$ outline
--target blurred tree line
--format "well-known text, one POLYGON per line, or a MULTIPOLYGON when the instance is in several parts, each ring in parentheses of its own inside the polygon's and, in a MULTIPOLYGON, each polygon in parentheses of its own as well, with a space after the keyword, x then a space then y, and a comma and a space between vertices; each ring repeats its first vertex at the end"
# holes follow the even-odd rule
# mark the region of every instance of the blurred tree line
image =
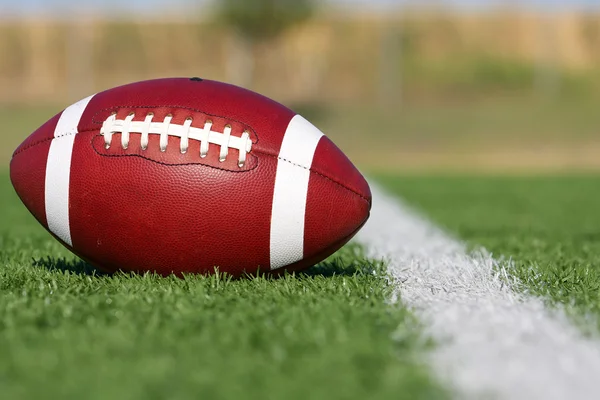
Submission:
POLYGON ((546 97, 555 97, 564 93, 600 93, 600 52, 600 14, 574 13, 545 15, 520 12, 464 14, 456 13, 412 13, 402 9, 374 13, 325 11, 317 0, 213 0, 212 9, 203 3, 202 16, 194 13, 172 18, 137 19, 133 16, 116 19, 105 16, 0 20, 0 102, 45 101, 73 101, 94 91, 132 81, 167 76, 199 75, 248 87, 280 100, 298 103, 352 101, 398 105, 403 96, 408 101, 463 97, 509 92, 526 94, 534 91, 546 97))
POLYGON ((217 18, 225 24, 233 28, 236 34, 233 54, 229 58, 227 68, 229 77, 241 86, 250 87, 253 79, 255 61, 254 52, 256 45, 274 40, 291 27, 305 21, 314 14, 315 4, 313 0, 219 0, 217 4, 217 18))

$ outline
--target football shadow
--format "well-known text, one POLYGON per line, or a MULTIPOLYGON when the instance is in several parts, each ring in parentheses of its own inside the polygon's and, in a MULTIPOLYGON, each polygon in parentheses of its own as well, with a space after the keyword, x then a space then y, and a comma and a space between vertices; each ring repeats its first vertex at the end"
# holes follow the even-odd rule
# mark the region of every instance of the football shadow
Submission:
MULTIPOLYGON (((326 260, 305 270, 293 273, 297 277, 307 277, 311 278, 316 277, 353 276, 357 274, 371 274, 376 272, 376 268, 370 263, 350 262, 335 258, 330 260, 326 260)), ((41 259, 34 259, 32 264, 36 267, 42 268, 53 271, 69 272, 78 275, 93 276, 97 277, 114 275, 113 274, 102 271, 80 259, 76 259, 52 258, 49 257, 41 259)), ((276 277, 270 277, 274 279, 280 278, 286 274, 276 277)), ((137 275, 134 273, 128 273, 132 275, 137 275)))
POLYGON ((296 276, 301 277, 322 277, 345 276, 353 276, 357 274, 371 274, 375 272, 375 268, 369 263, 362 264, 355 262, 347 262, 345 263, 340 260, 335 259, 331 261, 325 261, 315 265, 304 271, 296 272, 296 276))
POLYGON ((110 275, 79 259, 67 260, 63 258, 52 258, 49 257, 37 260, 34 259, 33 264, 36 267, 44 268, 50 271, 56 271, 69 272, 77 275, 96 276, 106 276, 110 275))

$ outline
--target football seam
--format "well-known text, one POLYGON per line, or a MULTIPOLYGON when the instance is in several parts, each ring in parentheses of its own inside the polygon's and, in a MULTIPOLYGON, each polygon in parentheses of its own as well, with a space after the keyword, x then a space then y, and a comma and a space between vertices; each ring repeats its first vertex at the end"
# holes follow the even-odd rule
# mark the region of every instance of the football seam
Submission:
POLYGON ((241 169, 236 170, 232 169, 218 167, 210 165, 205 163, 199 162, 177 163, 167 163, 160 161, 138 154, 104 154, 98 151, 96 147, 93 142, 96 137, 99 136, 94 136, 91 141, 91 146, 96 154, 103 157, 115 158, 130 157, 135 157, 143 159, 166 167, 175 166, 186 166, 193 165, 204 166, 218 170, 228 172, 239 173, 243 173, 252 171, 257 168, 259 163, 257 157, 253 155, 249 155, 255 159, 254 167, 250 168, 241 170, 241 169))
POLYGON ((42 139, 44 140, 39 140, 24 147, 14 152, 12 156, 13 158, 17 155, 29 149, 41 144, 57 139, 65 137, 79 134, 84 133, 96 131, 98 129, 92 129, 75 132, 71 132, 48 138, 42 139))
POLYGON ((371 205, 371 200, 363 195, 357 191, 334 179, 315 170, 287 159, 262 151, 255 151, 258 153, 275 158, 279 160, 284 161, 298 167, 302 168, 323 178, 345 189, 358 196, 370 205, 371 205))
MULTIPOLYGON (((256 153, 260 153, 266 156, 269 156, 289 163, 293 165, 307 170, 310 172, 322 177, 327 180, 349 191, 358 196, 370 205, 371 203, 370 199, 366 197, 357 191, 332 178, 305 166, 281 157, 261 151, 256 151, 256 153)), ((76 132, 70 132, 53 137, 40 140, 20 149, 13 154, 12 158, 23 152, 40 144, 57 139, 78 134, 96 131, 98 129, 92 129, 76 132)), ((132 155, 166 166, 189 165, 189 164, 167 164, 137 155, 132 155)), ((222 170, 221 168, 220 168, 198 163, 190 163, 193 165, 200 165, 222 170)), ((117 157, 110 155, 103 155, 97 152, 97 150, 92 146, 97 154, 108 157, 117 157)), ((239 172, 237 171, 225 170, 229 172, 239 172)), ((238 171, 240 172, 247 172, 245 171, 238 171)))

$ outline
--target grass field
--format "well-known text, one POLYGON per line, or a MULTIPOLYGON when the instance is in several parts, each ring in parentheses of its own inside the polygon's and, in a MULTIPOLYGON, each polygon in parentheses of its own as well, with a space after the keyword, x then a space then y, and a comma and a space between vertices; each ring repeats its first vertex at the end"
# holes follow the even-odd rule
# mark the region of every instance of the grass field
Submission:
POLYGON ((401 177, 393 176, 382 177, 382 182, 409 201, 426 215, 475 248, 483 247, 494 254, 494 258, 512 260, 509 270, 523 285, 521 289, 545 298, 553 305, 563 305, 575 315, 587 319, 597 325, 600 320, 600 208, 597 201, 600 196, 600 174, 526 177, 474 176, 401 177))
MULTIPOLYGON (((35 222, 16 198, 4 173, 1 179, 0 194, 3 222, 0 226, 0 342, 0 383, 6 398, 60 397, 67 398, 149 398, 188 398, 200 395, 218 398, 439 398, 447 397, 449 393, 435 381, 423 360, 430 343, 422 334, 419 321, 405 307, 386 303, 390 290, 379 262, 364 259, 358 246, 348 246, 328 261, 300 275, 277 280, 259 278, 249 281, 232 281, 221 278, 164 279, 153 276, 96 276, 92 269, 71 256, 35 222)), ((378 180, 456 235, 468 241, 473 249, 484 246, 498 258, 513 258, 511 273, 523 283, 521 289, 546 298, 551 305, 565 305, 576 316, 597 322, 600 311, 600 212, 597 206, 600 176, 576 176, 549 177, 383 176, 378 180)))
POLYGON ((5 399, 28 398, 178 398, 321 399, 376 398, 437 399, 447 395, 431 378, 420 357, 429 344, 421 337, 419 323, 406 309, 386 302, 390 290, 380 264, 364 259, 357 247, 347 247, 332 259, 300 275, 277 280, 259 278, 237 281, 215 278, 189 277, 185 280, 159 278, 155 276, 94 276, 91 268, 77 261, 40 227, 19 202, 5 174, 0 176, 0 208, 3 214, 0 229, 0 384, 5 399))

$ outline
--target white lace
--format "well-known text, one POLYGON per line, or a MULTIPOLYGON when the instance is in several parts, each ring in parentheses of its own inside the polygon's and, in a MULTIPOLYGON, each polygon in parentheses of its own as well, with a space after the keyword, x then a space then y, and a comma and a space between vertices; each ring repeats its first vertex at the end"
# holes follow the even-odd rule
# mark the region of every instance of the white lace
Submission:
POLYGON ((189 139, 200 141, 200 158, 206 157, 210 144, 215 144, 220 146, 219 162, 226 161, 230 147, 239 151, 238 166, 243 167, 246 161, 247 153, 251 152, 252 142, 248 132, 244 131, 240 137, 231 135, 231 126, 225 126, 223 133, 212 131, 212 121, 207 120, 203 128, 192 127, 192 118, 186 119, 183 125, 171 124, 172 116, 168 114, 162 122, 153 122, 153 114, 149 112, 144 121, 133 121, 134 114, 130 114, 123 120, 116 119, 116 115, 112 113, 103 124, 100 132, 104 137, 106 148, 110 147, 113 134, 121 132, 121 145, 123 149, 128 149, 130 133, 141 133, 141 150, 147 149, 150 134, 160 135, 160 148, 162 152, 166 151, 169 136, 180 137, 180 150, 182 154, 187 152, 189 145, 189 139))

